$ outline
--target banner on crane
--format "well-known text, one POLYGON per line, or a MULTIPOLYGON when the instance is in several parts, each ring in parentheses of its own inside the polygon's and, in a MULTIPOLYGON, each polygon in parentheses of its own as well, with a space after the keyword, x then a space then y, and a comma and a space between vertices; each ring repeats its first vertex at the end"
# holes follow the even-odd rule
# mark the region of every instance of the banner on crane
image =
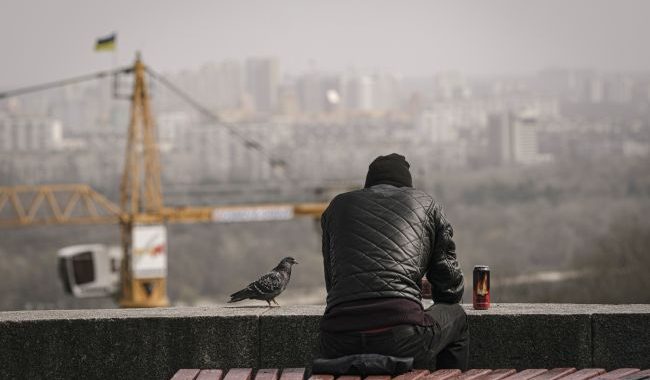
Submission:
POLYGON ((159 278, 166 277, 167 271, 167 234, 165 225, 134 225, 132 233, 132 239, 131 272, 134 279, 159 278))
POLYGON ((215 222, 241 222, 260 221, 283 220, 288 220, 294 218, 294 210, 293 206, 287 205, 281 205, 277 206, 262 206, 240 207, 227 207, 214 209, 212 213, 212 220, 215 222))

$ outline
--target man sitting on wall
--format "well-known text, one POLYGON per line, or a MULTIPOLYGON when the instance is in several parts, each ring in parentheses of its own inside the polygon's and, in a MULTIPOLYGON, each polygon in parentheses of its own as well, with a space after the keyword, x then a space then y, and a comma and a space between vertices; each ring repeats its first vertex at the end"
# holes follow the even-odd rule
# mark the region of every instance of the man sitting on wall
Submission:
POLYGON ((404 156, 393 154, 378 157, 370 164, 364 188, 341 194, 334 198, 322 216, 322 248, 327 296, 327 307, 320 326, 321 333, 320 350, 323 358, 335 358, 355 354, 371 353, 397 357, 413 357, 413 368, 431 369, 450 368, 467 369, 469 338, 466 314, 459 304, 464 290, 463 275, 456 257, 452 226, 446 219, 441 206, 424 192, 413 188, 409 165, 404 156), (424 311, 421 301, 421 281, 425 274, 432 287, 433 306, 424 311))

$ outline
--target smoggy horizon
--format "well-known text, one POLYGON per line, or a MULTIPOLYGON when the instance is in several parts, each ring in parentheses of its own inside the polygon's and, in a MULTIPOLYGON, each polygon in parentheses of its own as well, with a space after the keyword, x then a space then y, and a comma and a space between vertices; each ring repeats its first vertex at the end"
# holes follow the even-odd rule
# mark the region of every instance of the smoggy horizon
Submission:
POLYGON ((249 57, 270 56, 278 59, 283 73, 299 74, 310 70, 343 71, 351 68, 393 72, 408 76, 426 76, 442 71, 458 71, 470 76, 497 75, 519 75, 549 68, 580 68, 608 71, 642 71, 650 67, 650 51, 644 48, 644 39, 650 32, 645 15, 650 14, 650 3, 639 1, 539 1, 521 2, 506 0, 487 3, 467 3, 414 1, 407 4, 391 1, 319 2, 282 1, 270 3, 254 1, 241 2, 229 1, 162 4, 149 0, 132 4, 122 1, 108 3, 67 0, 54 3, 5 0, 0 19, 0 43, 2 47, 3 69, 0 73, 0 86, 4 88, 20 86, 77 75, 131 63, 137 50, 141 51, 145 60, 159 71, 175 72, 229 59, 244 60, 249 57), (114 32, 118 35, 116 54, 93 51, 95 40, 114 32))

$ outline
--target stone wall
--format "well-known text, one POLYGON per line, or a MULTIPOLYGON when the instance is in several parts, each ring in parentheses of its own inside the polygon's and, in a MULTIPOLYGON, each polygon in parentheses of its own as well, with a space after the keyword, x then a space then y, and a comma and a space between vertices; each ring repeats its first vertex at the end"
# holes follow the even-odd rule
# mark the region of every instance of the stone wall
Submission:
MULTIPOLYGON (((312 358, 318 335, 318 324, 324 310, 323 306, 284 306, 270 309, 266 307, 199 307, 195 308, 30 311, 0 313, 0 379, 33 378, 74 379, 169 379, 178 368, 291 367, 306 367, 312 358)), ((470 366, 474 368, 508 368, 599 367, 607 369, 623 367, 650 368, 650 305, 497 304, 487 311, 476 311, 467 306, 471 338, 470 366)))

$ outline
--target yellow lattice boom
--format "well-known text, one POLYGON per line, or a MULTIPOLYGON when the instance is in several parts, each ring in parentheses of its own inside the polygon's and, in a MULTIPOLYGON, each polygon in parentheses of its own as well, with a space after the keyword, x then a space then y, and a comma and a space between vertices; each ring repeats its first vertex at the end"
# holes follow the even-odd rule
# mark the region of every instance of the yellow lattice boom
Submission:
POLYGON ((70 224, 109 224, 129 221, 141 223, 187 223, 215 221, 214 216, 215 211, 227 212, 232 211, 260 210, 266 208, 291 208, 295 216, 319 217, 326 207, 327 203, 304 203, 261 205, 238 206, 164 207, 157 213, 141 213, 130 215, 124 212, 115 204, 86 184, 59 184, 57 185, 45 185, 0 187, 0 227, 17 227, 35 225, 70 224))
POLYGON ((101 194, 93 190, 90 186, 82 184, 64 184, 62 185, 18 186, 8 187, 0 187, 0 227, 12 227, 45 224, 95 224, 118 223, 123 216, 119 207, 101 194))

